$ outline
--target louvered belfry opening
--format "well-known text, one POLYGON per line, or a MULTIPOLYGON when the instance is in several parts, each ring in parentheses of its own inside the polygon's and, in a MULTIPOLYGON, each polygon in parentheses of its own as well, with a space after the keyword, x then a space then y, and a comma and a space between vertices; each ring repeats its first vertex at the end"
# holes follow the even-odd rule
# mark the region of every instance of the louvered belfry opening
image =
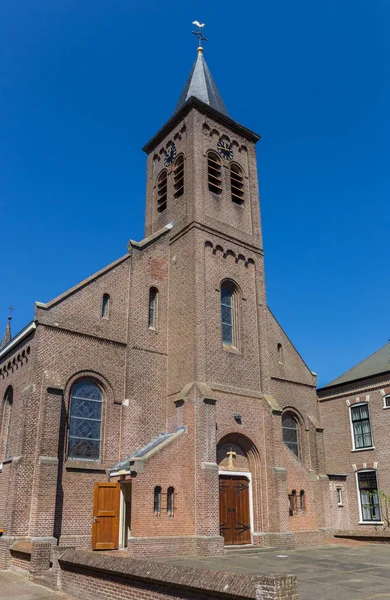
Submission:
POLYGON ((175 162, 174 171, 174 197, 177 198, 181 196, 184 192, 184 157, 181 153, 177 158, 175 162))
POLYGON ((243 204, 244 200, 244 184, 242 172, 240 168, 236 165, 231 165, 230 170, 231 192, 232 201, 238 204, 243 204))
POLYGON ((217 154, 210 152, 207 157, 208 165, 208 186, 209 190, 215 194, 220 195, 222 192, 222 169, 220 160, 217 154))
POLYGON ((157 187, 157 206, 158 212, 162 212, 166 209, 167 205, 167 171, 165 170, 161 172, 158 178, 157 187))

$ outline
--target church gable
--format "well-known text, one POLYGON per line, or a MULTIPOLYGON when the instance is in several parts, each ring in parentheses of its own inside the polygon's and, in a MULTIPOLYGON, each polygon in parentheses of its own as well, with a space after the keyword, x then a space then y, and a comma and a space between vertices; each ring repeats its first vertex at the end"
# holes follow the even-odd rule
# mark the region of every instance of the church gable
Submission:
POLYGON ((316 377, 310 370, 270 310, 268 308, 268 323, 269 345, 270 363, 271 377, 295 382, 312 386, 316 386, 316 377))
POLYGON ((35 319, 42 324, 123 342, 125 342, 127 319, 128 293, 130 268, 129 255, 126 255, 90 277, 48 303, 36 302, 35 319))

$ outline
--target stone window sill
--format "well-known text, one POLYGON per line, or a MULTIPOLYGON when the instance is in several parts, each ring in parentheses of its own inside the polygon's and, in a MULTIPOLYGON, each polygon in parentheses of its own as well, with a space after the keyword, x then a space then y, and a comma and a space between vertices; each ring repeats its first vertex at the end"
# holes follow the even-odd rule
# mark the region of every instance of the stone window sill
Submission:
POLYGON ((359 521, 359 525, 368 525, 372 526, 373 525, 382 525, 385 523, 382 521, 359 521))
POLYGON ((66 470, 79 470, 100 471, 105 472, 106 470, 102 464, 102 463, 98 462, 85 460, 86 461, 80 460, 74 460, 68 459, 65 463, 66 470))
POLYGON ((375 447, 373 446, 370 447, 358 448, 357 448, 350 450, 353 452, 359 452, 366 451, 375 450, 375 447))

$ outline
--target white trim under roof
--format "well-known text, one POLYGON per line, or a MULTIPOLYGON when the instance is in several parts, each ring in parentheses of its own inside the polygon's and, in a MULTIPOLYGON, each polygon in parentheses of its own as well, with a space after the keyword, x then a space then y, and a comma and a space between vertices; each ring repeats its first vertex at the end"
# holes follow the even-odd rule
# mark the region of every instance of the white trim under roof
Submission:
POLYGON ((2 357, 10 351, 15 345, 26 337, 32 331, 36 329, 36 323, 33 321, 29 324, 12 339, 4 348, 0 350, 0 358, 2 357))

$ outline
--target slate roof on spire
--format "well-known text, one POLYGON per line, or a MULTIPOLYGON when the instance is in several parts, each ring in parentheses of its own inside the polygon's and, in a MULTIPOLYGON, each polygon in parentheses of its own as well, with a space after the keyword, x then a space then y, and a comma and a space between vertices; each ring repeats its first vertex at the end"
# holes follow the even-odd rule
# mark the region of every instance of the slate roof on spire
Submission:
POLYGON ((5 332, 2 339, 0 343, 0 349, 1 349, 7 345, 11 340, 12 339, 11 332, 11 317, 8 317, 8 322, 6 327, 5 332))
POLYGON ((175 114, 179 111, 191 97, 195 97, 219 112, 225 116, 229 116, 224 103, 209 69, 203 55, 202 48, 198 48, 198 56, 175 109, 175 114))
POLYGON ((390 372, 390 341, 388 343, 375 352, 352 368, 322 388, 323 389, 366 378, 381 374, 382 373, 390 372))

